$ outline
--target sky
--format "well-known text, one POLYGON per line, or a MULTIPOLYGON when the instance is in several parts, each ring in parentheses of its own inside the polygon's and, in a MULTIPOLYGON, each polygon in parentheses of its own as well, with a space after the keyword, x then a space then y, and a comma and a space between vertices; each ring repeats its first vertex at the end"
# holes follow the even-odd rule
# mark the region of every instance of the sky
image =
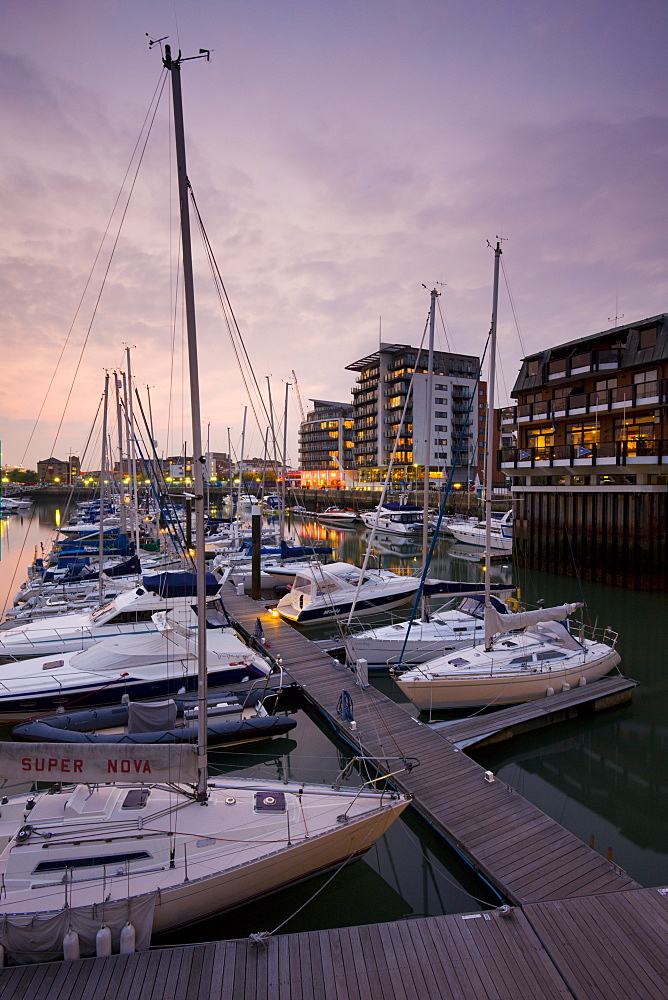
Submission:
MULTIPOLYGON (((87 453, 84 467, 99 468, 99 408, 105 373, 124 369, 129 346, 133 374, 161 453, 177 454, 192 443, 178 247, 178 219, 168 84, 162 88, 145 149, 143 124, 165 77, 157 38, 188 57, 210 49, 210 58, 181 63, 189 179, 255 378, 282 418, 287 383, 298 380, 298 394, 288 388, 288 461, 296 465, 299 412, 312 398, 348 401, 356 375, 344 369, 385 342, 421 344, 433 287, 439 290, 435 348, 481 356, 490 326, 494 242, 503 238, 496 404, 508 404, 522 357, 550 346, 668 311, 667 168, 668 64, 664 56, 668 8, 663 0, 335 0, 3 0, 1 11, 0 280, 0 435, 3 464, 35 468, 38 459, 87 453)), ((212 451, 239 451, 246 408, 245 455, 262 455, 267 427, 254 394, 244 382, 196 225, 192 227, 203 438, 212 451)))

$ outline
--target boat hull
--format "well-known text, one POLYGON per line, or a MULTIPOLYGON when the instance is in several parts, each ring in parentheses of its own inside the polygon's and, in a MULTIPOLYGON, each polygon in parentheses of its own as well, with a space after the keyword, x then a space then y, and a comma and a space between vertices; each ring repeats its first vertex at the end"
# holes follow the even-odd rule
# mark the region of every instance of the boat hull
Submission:
POLYGON ((511 705, 542 698, 563 690, 565 683, 572 687, 598 680, 606 675, 620 663, 620 656, 611 648, 608 653, 591 662, 560 669, 553 668, 535 672, 525 671, 511 674, 500 671, 496 674, 471 672, 466 675, 440 677, 432 677, 428 682, 397 677, 396 682, 402 691, 420 711, 442 710, 475 707, 511 705))

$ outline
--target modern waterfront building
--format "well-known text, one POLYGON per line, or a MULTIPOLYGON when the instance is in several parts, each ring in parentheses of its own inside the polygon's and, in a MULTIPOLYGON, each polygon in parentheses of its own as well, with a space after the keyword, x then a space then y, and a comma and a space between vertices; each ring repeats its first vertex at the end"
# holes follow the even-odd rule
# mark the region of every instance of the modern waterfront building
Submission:
POLYGON ((648 590, 665 589, 668 549, 666 528, 668 472, 668 314, 662 314, 552 347, 525 358, 512 393, 518 405, 502 410, 501 427, 516 434, 516 443, 501 450, 501 468, 512 479, 515 504, 515 541, 528 567, 551 569, 622 586, 648 590))
POLYGON ((454 465, 454 478, 458 486, 475 480, 476 474, 482 477, 483 465, 486 401, 486 385, 477 382, 480 364, 478 357, 434 351, 431 405, 429 413, 428 388, 428 352, 405 344, 381 344, 377 351, 348 365, 347 370, 359 373, 352 392, 354 420, 354 456, 361 486, 383 481, 394 451, 393 483, 400 488, 419 488, 424 478, 424 468, 427 463, 435 486, 444 484, 454 465), (428 431, 432 446, 427 456, 428 431))
POLYGON ((354 478, 353 406, 349 403, 312 399, 313 406, 300 426, 299 437, 299 460, 301 472, 301 487, 306 488, 329 487, 335 489, 351 488, 354 478))

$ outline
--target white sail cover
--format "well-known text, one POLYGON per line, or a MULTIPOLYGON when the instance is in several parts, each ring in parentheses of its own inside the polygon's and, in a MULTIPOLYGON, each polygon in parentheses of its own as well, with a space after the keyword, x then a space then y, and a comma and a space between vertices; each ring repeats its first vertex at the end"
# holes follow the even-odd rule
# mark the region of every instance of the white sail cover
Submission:
POLYGON ((492 607, 485 607, 485 615, 486 635, 491 636, 497 634, 501 634, 549 621, 562 621, 579 608, 583 606, 581 602, 554 607, 514 613, 501 614, 492 607))
POLYGON ((32 782, 92 784, 120 782, 145 783, 165 782, 197 784, 197 747, 189 744, 151 745, 126 745, 68 744, 63 746, 49 743, 30 744, 2 742, 0 746, 0 783, 32 782))

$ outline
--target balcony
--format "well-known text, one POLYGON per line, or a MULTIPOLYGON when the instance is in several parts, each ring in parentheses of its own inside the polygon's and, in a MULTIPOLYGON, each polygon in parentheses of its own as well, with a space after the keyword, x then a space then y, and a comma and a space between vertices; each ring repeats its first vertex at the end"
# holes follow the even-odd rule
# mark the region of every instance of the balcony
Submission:
POLYGON ((664 379, 645 383, 570 395, 528 404, 520 404, 516 407, 507 407, 501 411, 501 423, 506 426, 516 423, 544 422, 548 420, 592 413, 609 412, 668 403, 668 380, 664 379))
POLYGON ((548 381, 573 377, 583 374, 615 370, 619 368, 623 351, 620 347, 615 349, 601 349, 581 353, 568 358, 557 359, 550 362, 547 367, 547 375, 548 381))
POLYGON ((564 468, 589 467, 668 466, 668 440, 649 440, 645 438, 605 442, 592 442, 586 445, 556 445, 545 447, 530 447, 526 448, 506 447, 501 449, 501 467, 505 469, 564 468))

